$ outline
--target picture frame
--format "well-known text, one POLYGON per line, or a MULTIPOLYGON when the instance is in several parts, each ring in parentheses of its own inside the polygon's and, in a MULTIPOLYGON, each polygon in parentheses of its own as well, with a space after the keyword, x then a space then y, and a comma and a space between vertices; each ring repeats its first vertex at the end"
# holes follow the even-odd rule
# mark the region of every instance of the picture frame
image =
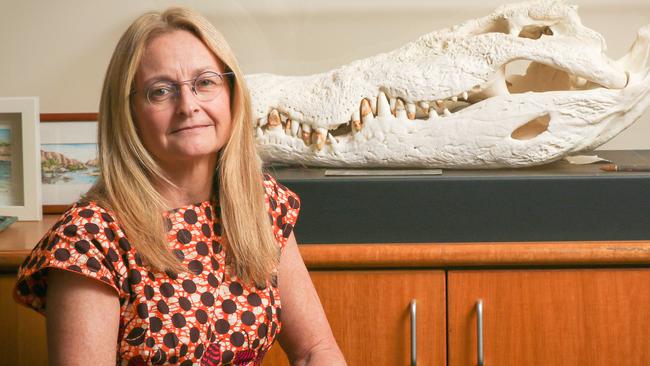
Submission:
POLYGON ((97 113, 42 113, 40 117, 41 123, 40 166, 42 176, 41 180, 43 195, 43 212, 47 214, 56 214, 64 212, 69 206, 75 202, 91 187, 99 173, 97 165, 97 113))
POLYGON ((39 148, 40 144, 39 107, 39 99, 35 97, 0 97, 0 216, 15 216, 20 221, 37 221, 42 219, 40 161, 39 148))

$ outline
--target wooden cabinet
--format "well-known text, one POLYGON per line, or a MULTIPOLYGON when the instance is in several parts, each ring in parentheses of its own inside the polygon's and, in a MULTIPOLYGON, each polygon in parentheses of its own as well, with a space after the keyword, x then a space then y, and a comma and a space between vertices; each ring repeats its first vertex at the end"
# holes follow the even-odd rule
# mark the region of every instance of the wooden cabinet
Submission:
MULTIPOLYGON (((300 245, 300 250, 322 302, 335 336, 350 366, 410 365, 410 323, 409 304, 412 298, 417 300, 417 346, 419 366, 444 365, 457 366, 476 365, 476 301, 482 298, 484 309, 484 358, 486 366, 517 365, 650 365, 650 241, 631 241, 624 242, 487 243, 421 244, 346 244, 300 245)), ((0 355, 0 365, 46 365, 44 318, 32 311, 16 305, 11 297, 15 270, 29 252, 25 251, 0 251, 0 269, 10 273, 0 275, 0 355)), ((265 360, 264 366, 288 365, 281 348, 275 345, 265 360)))
POLYGON ((47 365, 47 350, 45 334, 45 318, 34 311, 14 302, 12 292, 16 277, 15 273, 0 274, 0 365, 47 365))
POLYGON ((477 365, 477 320, 476 301, 482 299, 483 313, 484 365, 577 365, 650 365, 650 269, 563 269, 559 270, 483 270, 448 271, 448 333, 449 365, 477 365))
MULTIPOLYGON (((418 365, 446 365, 445 315, 445 276, 442 270, 389 270, 351 271, 311 271, 310 274, 320 297, 335 337, 349 365, 365 365, 382 366, 409 365, 411 342, 410 336, 411 320, 409 305, 412 299, 416 300, 417 357, 418 365)), ((274 347, 264 362, 264 366, 289 365, 280 347, 274 347)))

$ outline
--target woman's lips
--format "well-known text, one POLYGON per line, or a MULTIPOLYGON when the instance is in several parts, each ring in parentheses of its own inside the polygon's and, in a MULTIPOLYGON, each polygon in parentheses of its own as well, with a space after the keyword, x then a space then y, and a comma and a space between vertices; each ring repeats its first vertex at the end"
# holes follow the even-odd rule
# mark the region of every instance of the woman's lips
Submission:
POLYGON ((207 125, 198 125, 183 127, 176 130, 172 131, 172 133, 176 133, 189 130, 193 130, 207 127, 211 127, 213 126, 209 124, 207 125))

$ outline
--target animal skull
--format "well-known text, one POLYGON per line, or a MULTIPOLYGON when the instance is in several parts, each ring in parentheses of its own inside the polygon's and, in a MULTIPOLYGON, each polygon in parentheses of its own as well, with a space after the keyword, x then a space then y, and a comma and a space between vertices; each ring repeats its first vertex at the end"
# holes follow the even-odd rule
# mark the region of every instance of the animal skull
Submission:
POLYGON ((501 6, 491 15, 426 35, 394 51, 354 62, 324 73, 307 76, 249 75, 247 81, 251 92, 259 151, 264 161, 313 166, 348 167, 411 167, 478 168, 521 167, 547 163, 578 152, 592 150, 615 136, 639 118, 650 103, 650 67, 648 63, 650 47, 650 24, 641 28, 628 54, 614 62, 604 54, 607 45, 601 35, 581 24, 576 7, 561 0, 531 2, 501 6), (512 72, 521 62, 529 63, 523 74, 512 72))

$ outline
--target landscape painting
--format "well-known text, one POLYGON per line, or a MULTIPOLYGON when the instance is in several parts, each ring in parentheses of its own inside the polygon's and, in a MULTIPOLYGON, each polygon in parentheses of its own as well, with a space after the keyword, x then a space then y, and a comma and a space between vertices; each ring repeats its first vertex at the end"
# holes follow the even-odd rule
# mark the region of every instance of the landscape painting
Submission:
POLYGON ((93 184, 99 173, 97 162, 97 145, 93 143, 67 143, 63 144, 41 144, 41 163, 42 173, 41 175, 43 184, 93 184))
POLYGON ((97 143, 59 143, 55 144, 41 144, 41 177, 45 204, 71 204, 80 198, 96 180, 99 174, 97 159, 97 143))
MULTIPOLYGON (((41 175, 43 198, 43 204, 48 210, 52 210, 56 206, 67 206, 79 200, 95 182, 99 175, 97 156, 97 122, 84 120, 63 121, 60 119, 49 122, 45 114, 41 121, 41 143, 40 147, 41 167, 41 175)), ((71 114, 67 116, 77 118, 71 114)))

